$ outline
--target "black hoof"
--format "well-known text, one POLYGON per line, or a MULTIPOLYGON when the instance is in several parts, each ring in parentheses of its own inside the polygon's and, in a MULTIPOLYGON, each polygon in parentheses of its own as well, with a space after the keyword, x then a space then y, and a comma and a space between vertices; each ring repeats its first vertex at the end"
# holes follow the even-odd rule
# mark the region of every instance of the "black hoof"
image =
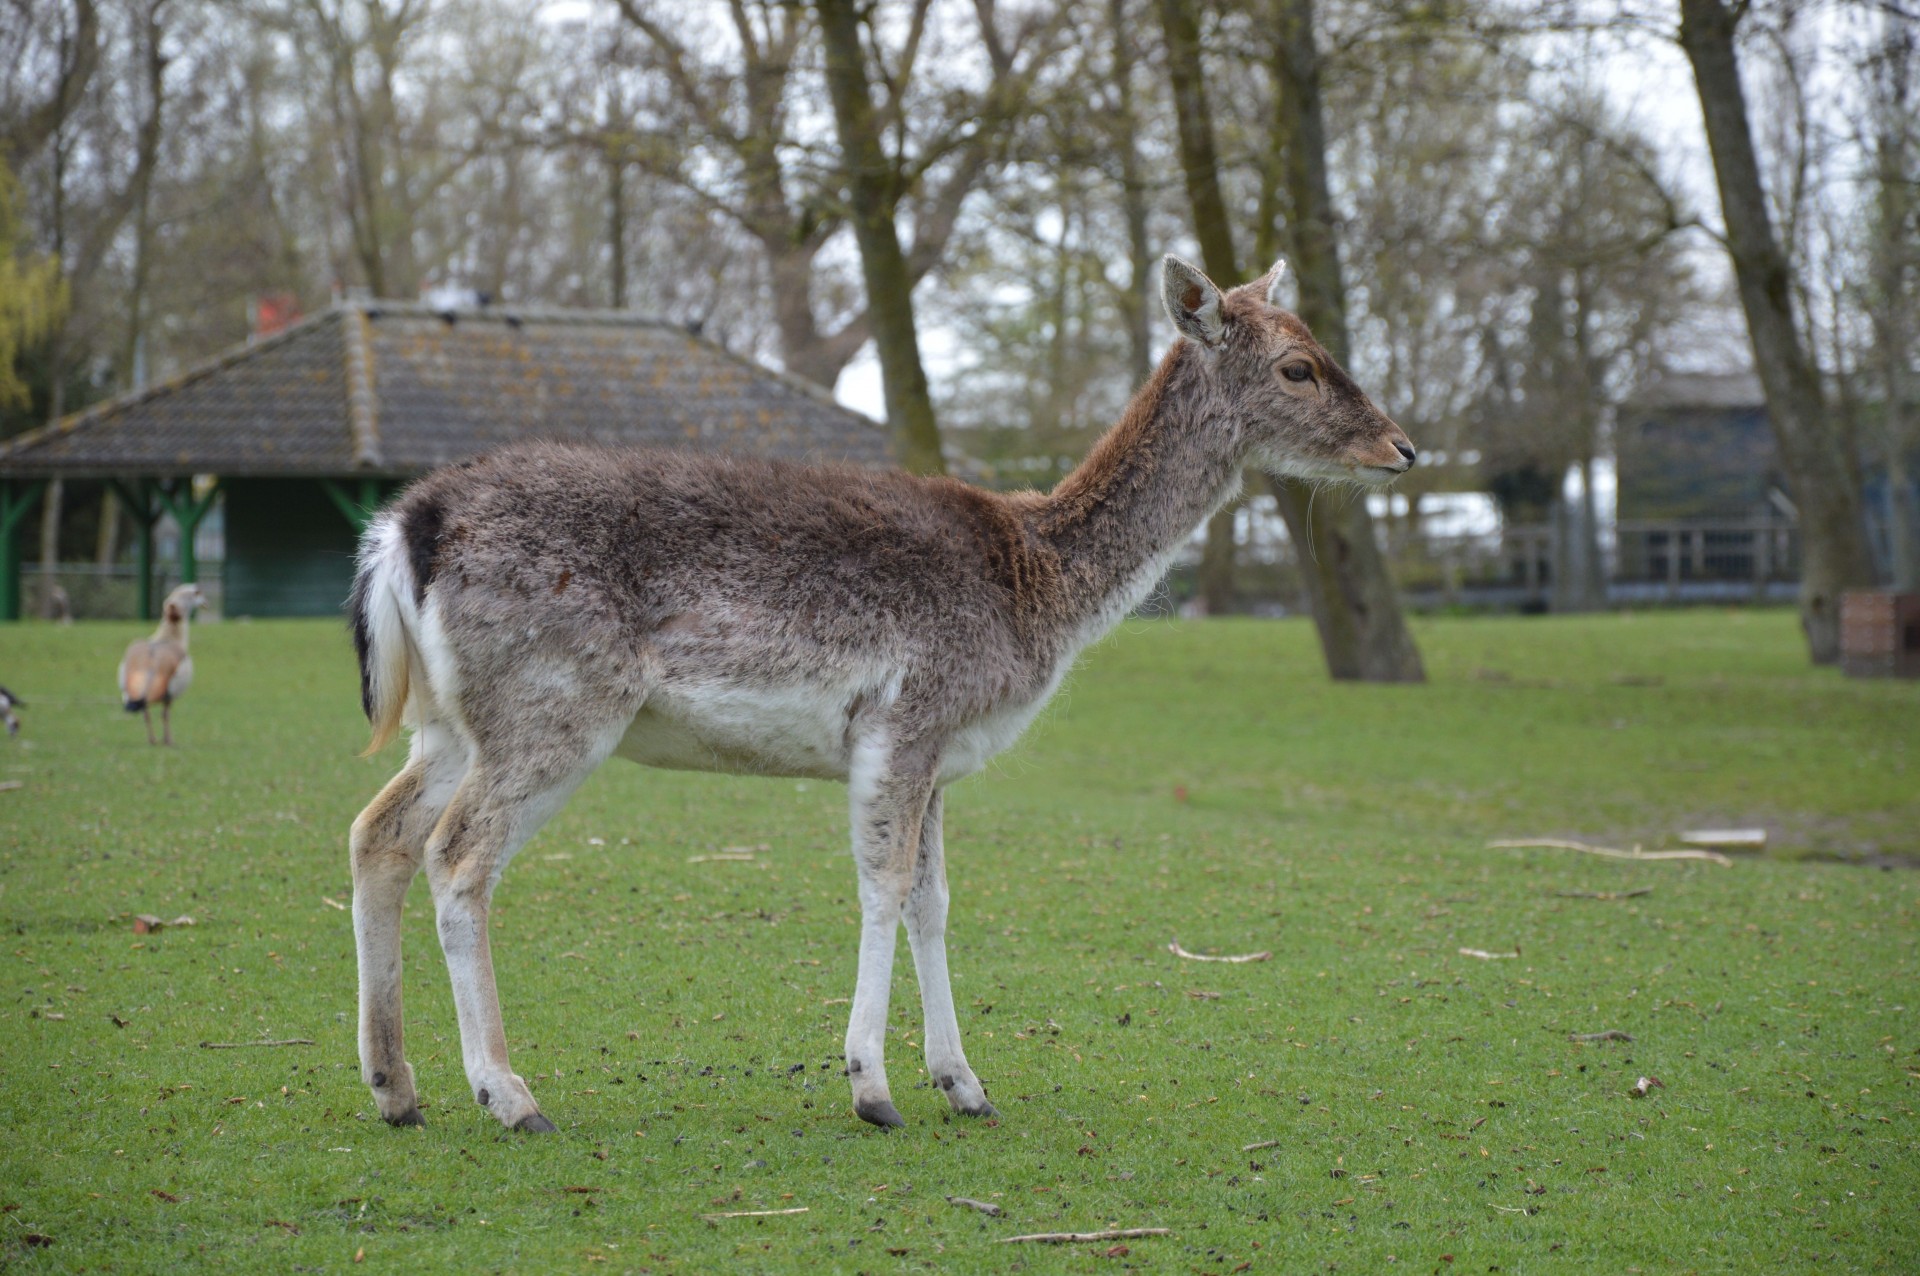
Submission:
POLYGON ((864 1121, 885 1128, 903 1128, 906 1124, 904 1119, 890 1102, 883 1100, 856 1103, 856 1115, 864 1121))
POLYGON ((557 1127, 549 1120, 539 1113, 535 1112, 523 1118, 514 1125, 515 1130, 528 1133, 544 1134, 557 1132, 557 1127))
POLYGON ((973 1118, 997 1118, 999 1114, 996 1109, 989 1101, 977 1108, 960 1110, 962 1115, 973 1118))
POLYGON ((419 1109, 415 1107, 396 1117, 388 1117, 384 1118, 389 1125, 397 1128, 406 1127, 425 1127, 426 1123, 419 1109))

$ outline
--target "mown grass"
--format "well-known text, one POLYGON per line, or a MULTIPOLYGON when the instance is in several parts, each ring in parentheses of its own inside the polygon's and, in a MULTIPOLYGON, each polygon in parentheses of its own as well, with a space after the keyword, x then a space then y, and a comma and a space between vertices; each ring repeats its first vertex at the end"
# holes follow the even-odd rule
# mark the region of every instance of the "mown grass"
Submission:
POLYGON ((1791 614, 1702 612, 1560 620, 1442 620, 1419 627, 1433 680, 1422 688, 1329 686, 1302 623, 1136 624, 1096 650, 1022 748, 949 796, 955 986, 971 1058, 1003 1114, 997 1125, 952 1120, 918 1068, 918 993, 901 959, 890 1075, 909 1128, 887 1134, 852 1119, 838 1055, 858 936, 840 787, 604 769, 519 857, 497 896, 495 946, 513 1058, 562 1134, 513 1137, 468 1100, 424 884, 408 909, 408 1032, 430 1128, 396 1132, 378 1122, 357 1076, 345 826, 398 763, 353 757, 364 736, 345 636, 331 623, 228 624, 195 630, 198 682, 176 716, 177 749, 153 750, 110 700, 123 625, 0 630, 0 679, 29 699, 23 743, 0 753, 1 862, 0 1266, 60 1270, 447 1268, 524 1271, 1158 1271, 1913 1270, 1920 1265, 1920 875, 1831 861, 1920 854, 1920 686, 1857 682, 1805 666, 1791 614), (1545 834, 1650 844, 1705 822, 1768 825, 1777 850, 1729 868, 1484 848, 1488 838, 1545 834), (994 1244, 1020 1232, 1166 1226, 1169 1237, 1061 1249, 994 1244), (1197 951, 1274 953, 1264 964, 1199 965, 1168 954, 1172 938, 1197 951), (294 1037, 314 1046, 210 1051, 199 1043, 294 1037), (752 862, 689 861, 726 846, 765 846, 752 862), (703 1212, 802 1208, 801 1214, 704 1222, 703 1212), (197 923, 136 936, 139 912, 197 923), (948 1194, 997 1201, 1001 1219, 947 1204, 948 1194), (1577 1045, 1567 1035, 1610 1028, 1634 1041, 1577 1045), (1642 1074, 1665 1083, 1642 1100, 1626 1093, 1642 1074))

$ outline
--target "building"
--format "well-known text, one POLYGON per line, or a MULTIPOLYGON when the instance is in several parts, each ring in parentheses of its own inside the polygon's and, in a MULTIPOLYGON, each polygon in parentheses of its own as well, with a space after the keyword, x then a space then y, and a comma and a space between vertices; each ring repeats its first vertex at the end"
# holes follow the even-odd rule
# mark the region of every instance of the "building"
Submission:
POLYGON ((316 615, 337 612, 350 584, 355 538, 374 510, 413 475, 508 443, 539 438, 887 466, 893 463, 885 427, 836 404, 826 392, 732 354, 677 325, 620 313, 525 310, 502 306, 445 309, 410 303, 354 302, 334 308, 178 376, 0 444, 0 618, 18 618, 21 527, 48 479, 103 479, 130 514, 137 535, 141 612, 152 614, 153 526, 165 514, 179 525, 179 579, 196 579, 192 533, 218 500, 225 519, 224 611, 230 615, 316 615))

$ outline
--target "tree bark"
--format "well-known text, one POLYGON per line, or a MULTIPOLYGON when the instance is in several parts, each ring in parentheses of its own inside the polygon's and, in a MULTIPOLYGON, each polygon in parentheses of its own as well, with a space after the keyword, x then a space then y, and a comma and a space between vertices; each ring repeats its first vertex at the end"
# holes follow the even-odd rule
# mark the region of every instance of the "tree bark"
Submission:
POLYGON ((1124 310, 1128 329, 1130 364, 1136 382, 1143 383, 1153 371, 1150 319, 1153 265, 1148 229, 1148 210, 1139 145, 1139 121, 1134 99, 1133 80, 1135 55, 1126 0, 1110 0, 1113 71, 1117 95, 1117 133, 1114 140, 1120 154, 1123 212, 1127 231, 1130 265, 1129 293, 1124 310))
POLYGON ((1799 510, 1802 545, 1801 618, 1813 662, 1832 663, 1839 655, 1839 600, 1844 589, 1871 585, 1874 578, 1860 499, 1857 461, 1829 422, 1818 377, 1799 339, 1791 311, 1789 267, 1773 231, 1754 151, 1735 49, 1736 15, 1719 0, 1681 0, 1680 42, 1693 67, 1721 199, 1727 242, 1775 437, 1799 510))
POLYGON ((1205 543, 1197 575, 1197 593, 1206 614, 1210 616, 1228 615, 1233 611, 1236 599, 1235 572, 1237 557, 1236 522, 1241 500, 1228 501, 1208 522, 1205 543))
MULTIPOLYGON (((1380 682, 1424 682, 1424 664, 1403 616, 1396 587, 1381 555, 1366 502, 1358 495, 1315 501, 1300 480, 1285 479, 1272 484, 1297 548, 1304 544, 1318 549, 1302 557, 1303 572, 1320 581, 1309 593, 1321 603, 1316 610, 1330 672, 1335 677, 1380 682)), ((1346 302, 1326 167, 1326 146, 1312 0, 1279 0, 1276 18, 1274 145, 1285 154, 1286 213, 1299 289, 1299 314, 1335 360, 1344 365, 1351 361, 1346 302)))
MULTIPOLYGON (((1323 500, 1299 480, 1268 476, 1294 549, 1330 676, 1338 680, 1422 681, 1425 673, 1400 609, 1397 593, 1380 555, 1364 499, 1352 493, 1331 494, 1323 500)), ((1301 315, 1338 361, 1346 362, 1347 337, 1337 255, 1331 249, 1331 202, 1326 190, 1316 62, 1311 43, 1310 7, 1304 25, 1283 26, 1276 71, 1282 101, 1276 104, 1277 144, 1290 141, 1287 174, 1289 202, 1295 211, 1286 219, 1295 232, 1302 293, 1301 315), (1300 236, 1299 223, 1318 212, 1323 231, 1300 236), (1311 110, 1311 122, 1300 122, 1302 110, 1311 110)), ((1216 283, 1240 277, 1219 177, 1196 18, 1188 0, 1161 0, 1183 171, 1205 267, 1216 283)))
POLYGON ((912 302, 912 282, 894 218, 898 198, 893 169, 887 162, 873 105, 855 0, 816 0, 825 56, 826 76, 848 189, 849 215, 859 250, 868 299, 867 309, 882 372, 885 403, 897 458, 909 472, 941 475, 945 468, 936 418, 918 345, 912 302))

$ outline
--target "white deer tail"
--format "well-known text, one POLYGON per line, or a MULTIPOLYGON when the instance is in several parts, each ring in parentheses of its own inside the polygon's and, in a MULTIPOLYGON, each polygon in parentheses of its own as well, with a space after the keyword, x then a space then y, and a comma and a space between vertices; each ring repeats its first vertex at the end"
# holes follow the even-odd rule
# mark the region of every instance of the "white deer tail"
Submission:
POLYGON ((413 573, 398 518, 388 513, 375 518, 362 536, 356 576, 347 607, 360 669, 363 710, 372 728, 372 739, 362 756, 375 754, 393 739, 401 727, 408 698, 418 620, 413 573))

